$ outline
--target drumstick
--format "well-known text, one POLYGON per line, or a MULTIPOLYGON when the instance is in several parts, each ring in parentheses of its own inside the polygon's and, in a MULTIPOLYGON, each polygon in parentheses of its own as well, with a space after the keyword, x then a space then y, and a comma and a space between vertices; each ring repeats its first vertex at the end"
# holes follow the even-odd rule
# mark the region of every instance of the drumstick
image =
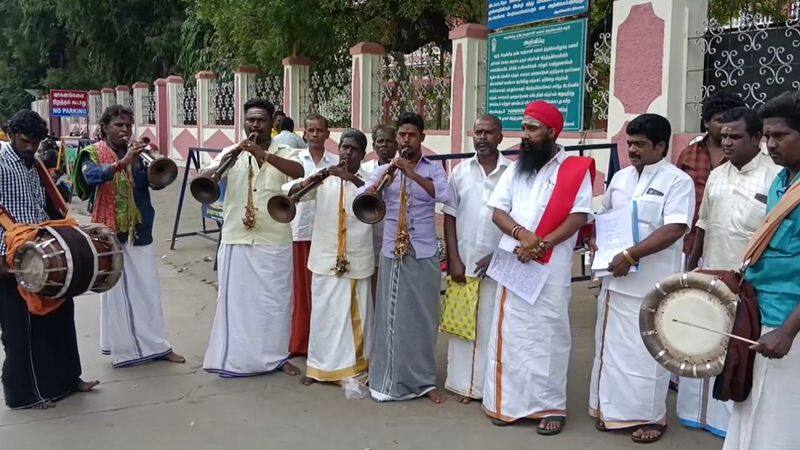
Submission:
POLYGON ((754 345, 758 344, 757 342, 740 336, 715 330, 699 325, 692 323, 687 322, 673 318, 672 321, 689 326, 704 330, 716 334, 725 336, 754 345))

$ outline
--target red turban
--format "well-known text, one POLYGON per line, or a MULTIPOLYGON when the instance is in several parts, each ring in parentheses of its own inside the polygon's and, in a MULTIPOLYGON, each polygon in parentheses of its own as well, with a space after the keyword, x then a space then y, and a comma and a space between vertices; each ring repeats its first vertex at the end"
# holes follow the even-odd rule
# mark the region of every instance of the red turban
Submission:
POLYGON ((564 118, 562 113, 553 105, 544 101, 535 101, 528 104, 523 115, 534 119, 546 126, 554 129, 557 138, 563 130, 564 122, 564 118))

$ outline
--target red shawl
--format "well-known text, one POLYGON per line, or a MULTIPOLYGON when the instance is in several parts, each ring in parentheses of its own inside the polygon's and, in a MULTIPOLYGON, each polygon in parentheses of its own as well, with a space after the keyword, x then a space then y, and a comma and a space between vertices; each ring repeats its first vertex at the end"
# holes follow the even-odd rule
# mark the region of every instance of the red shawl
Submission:
MULTIPOLYGON (((590 157, 569 157, 564 160, 558 171, 556 182, 553 193, 546 207, 541 220, 535 232, 537 236, 544 237, 558 228, 566 219, 573 207, 575 199, 588 170, 593 185, 596 170, 594 159, 590 157)), ((548 263, 553 253, 550 248, 540 260, 544 264, 548 263)))

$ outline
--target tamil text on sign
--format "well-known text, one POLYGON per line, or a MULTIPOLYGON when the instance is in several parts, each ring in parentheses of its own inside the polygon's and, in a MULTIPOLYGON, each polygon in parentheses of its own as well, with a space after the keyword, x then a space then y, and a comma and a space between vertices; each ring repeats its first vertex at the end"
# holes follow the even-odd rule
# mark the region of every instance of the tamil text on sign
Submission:
POLYGON ((546 26, 535 27, 524 30, 493 34, 489 36, 487 90, 487 112, 498 116, 503 123, 503 129, 514 130, 519 129, 525 105, 533 100, 544 100, 556 105, 565 117, 564 131, 581 131, 584 98, 586 19, 546 26))
POLYGON ((488 0, 488 28, 494 30, 548 20, 556 18, 572 16, 587 13, 589 5, 589 0, 488 0))
POLYGON ((51 90, 49 98, 51 113, 51 117, 88 117, 88 93, 84 91, 64 90, 51 90))

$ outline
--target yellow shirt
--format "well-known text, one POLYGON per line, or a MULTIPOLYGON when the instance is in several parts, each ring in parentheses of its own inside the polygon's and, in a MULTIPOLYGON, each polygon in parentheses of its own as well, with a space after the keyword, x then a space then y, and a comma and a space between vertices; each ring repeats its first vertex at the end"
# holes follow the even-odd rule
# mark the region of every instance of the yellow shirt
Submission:
MULTIPOLYGON (((272 196, 281 194, 281 186, 291 179, 266 161, 259 169, 256 159, 248 153, 242 152, 234 165, 226 172, 227 184, 223 206, 222 244, 234 244, 280 246, 289 246, 292 242, 290 224, 282 224, 273 220, 267 213, 267 202, 272 196), (248 192, 248 177, 249 169, 253 171, 252 187, 253 203, 256 209, 256 219, 254 228, 247 230, 244 225, 243 220, 248 192)), ((297 150, 273 142, 267 151, 280 157, 298 162, 297 150)), ((238 146, 234 145, 226 148, 215 158, 217 162, 226 154, 238 146)))

